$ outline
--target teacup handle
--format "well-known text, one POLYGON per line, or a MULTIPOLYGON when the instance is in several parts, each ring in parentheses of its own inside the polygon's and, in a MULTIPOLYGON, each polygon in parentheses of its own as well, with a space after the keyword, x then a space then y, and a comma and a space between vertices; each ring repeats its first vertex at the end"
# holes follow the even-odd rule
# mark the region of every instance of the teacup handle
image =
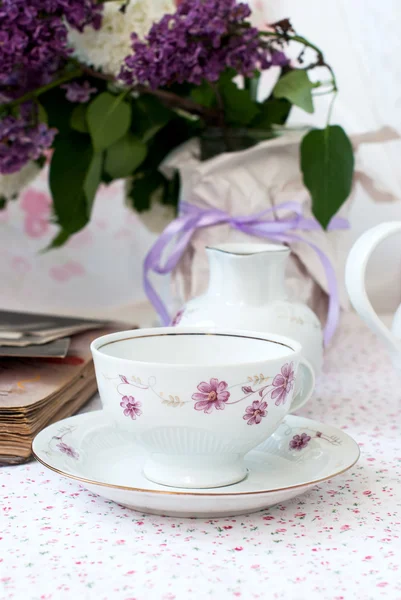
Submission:
POLYGON ((395 360, 399 362, 400 345, 399 341, 387 327, 382 322, 374 310, 367 296, 365 285, 365 276, 368 262, 372 254, 378 245, 389 236, 401 231, 401 222, 398 221, 382 223, 366 231, 354 244, 348 256, 345 273, 345 280, 348 293, 352 304, 359 315, 376 335, 380 337, 386 345, 389 351, 395 360))
POLYGON ((314 390, 315 386, 315 374, 313 369, 310 363, 306 359, 302 358, 300 361, 298 369, 302 371, 301 380, 301 387, 293 398, 290 410, 292 412, 297 410, 304 406, 310 398, 314 390))

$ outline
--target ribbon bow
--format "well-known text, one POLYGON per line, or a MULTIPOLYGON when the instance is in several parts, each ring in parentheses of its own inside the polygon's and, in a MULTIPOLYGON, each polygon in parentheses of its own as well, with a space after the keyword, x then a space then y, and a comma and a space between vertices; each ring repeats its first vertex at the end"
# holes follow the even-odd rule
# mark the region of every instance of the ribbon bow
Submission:
MULTIPOLYGON (((299 231, 321 230, 319 223, 313 219, 307 219, 302 216, 302 208, 300 204, 295 202, 286 202, 253 215, 234 217, 219 209, 204 209, 182 201, 180 205, 180 216, 168 225, 153 246, 147 255, 144 262, 143 281, 145 292, 159 315, 164 326, 168 325, 171 320, 164 303, 150 282, 149 273, 153 272, 162 275, 170 273, 176 268, 186 250, 191 239, 195 232, 200 229, 217 225, 228 224, 233 228, 249 235, 284 243, 288 243, 301 241, 309 245, 317 254, 325 271, 328 285, 329 299, 327 319, 324 334, 325 345, 329 342, 335 331, 338 323, 340 310, 336 276, 334 269, 327 255, 316 245, 294 232, 299 231), (292 211, 292 217, 281 219, 274 218, 274 212, 279 210, 292 211), (162 263, 162 256, 167 247, 174 239, 174 245, 164 265, 162 263)), ((330 223, 329 229, 346 229, 350 224, 344 219, 335 216, 330 223)))

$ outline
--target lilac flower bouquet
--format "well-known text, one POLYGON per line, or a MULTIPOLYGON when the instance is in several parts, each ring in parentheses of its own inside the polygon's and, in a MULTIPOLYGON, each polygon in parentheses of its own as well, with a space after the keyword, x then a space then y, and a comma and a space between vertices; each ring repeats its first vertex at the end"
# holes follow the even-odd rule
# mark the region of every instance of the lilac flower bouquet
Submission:
MULTIPOLYGON (((314 111, 314 96, 326 93, 335 98, 338 89, 334 73, 317 47, 296 33, 288 19, 276 22, 261 30, 252 25, 250 6, 232 0, 109 0, 101 3, 94 0, 0 0, 0 205, 5 206, 48 161, 54 218, 61 229, 52 245, 59 246, 88 223, 98 186, 120 178, 129 180, 129 200, 137 211, 147 210, 156 195, 161 204, 176 207, 180 186, 179 177, 168 181, 158 168, 171 151, 194 136, 201 140, 202 158, 206 160, 217 154, 246 148, 277 135, 285 124, 294 105, 309 113, 314 111), (263 73, 273 68, 277 78, 274 87, 264 97, 259 86, 263 73), (325 69, 324 80, 318 80, 325 69)), ((304 182, 310 192, 315 217, 325 227, 350 193, 353 173, 353 154, 350 141, 341 127, 330 124, 330 110, 325 129, 310 129, 301 141, 300 158, 304 182)))

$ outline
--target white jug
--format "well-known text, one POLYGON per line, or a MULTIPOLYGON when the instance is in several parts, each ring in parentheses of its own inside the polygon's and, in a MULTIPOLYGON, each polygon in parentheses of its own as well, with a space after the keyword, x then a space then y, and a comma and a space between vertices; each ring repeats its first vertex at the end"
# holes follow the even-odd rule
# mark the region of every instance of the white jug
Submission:
POLYGON ((369 259, 376 247, 385 239, 391 235, 401 231, 401 221, 395 222, 383 223, 365 232, 356 242, 350 252, 347 260, 345 277, 346 285, 351 302, 356 310, 372 331, 382 339, 390 354, 393 364, 401 376, 401 304, 397 310, 393 320, 391 331, 381 321, 374 310, 367 296, 365 285, 365 274, 369 259))
POLYGON ((228 243, 207 248, 210 267, 209 287, 205 294, 189 301, 172 324, 183 326, 213 326, 242 329, 280 334, 299 341, 303 348, 303 355, 312 365, 316 375, 320 375, 323 358, 323 336, 320 321, 308 306, 288 299, 285 282, 285 266, 291 250, 285 245, 252 243, 228 243))

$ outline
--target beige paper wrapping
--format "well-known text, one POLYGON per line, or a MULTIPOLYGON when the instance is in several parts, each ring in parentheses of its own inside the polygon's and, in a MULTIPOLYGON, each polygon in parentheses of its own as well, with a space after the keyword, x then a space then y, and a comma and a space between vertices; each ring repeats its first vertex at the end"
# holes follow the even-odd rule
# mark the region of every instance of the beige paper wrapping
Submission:
MULTIPOLYGON (((296 130, 243 151, 223 154, 202 163, 199 159, 199 142, 194 138, 172 153, 165 162, 162 169, 165 175, 171 176, 177 168, 181 176, 181 200, 206 209, 214 208, 222 210, 234 216, 251 215, 289 201, 301 203, 304 218, 313 218, 309 194, 303 183, 299 163, 299 145, 305 131, 296 130)), ((204 292, 208 282, 208 266, 205 247, 225 242, 235 242, 264 241, 238 231, 227 225, 220 225, 197 231, 173 276, 174 293, 181 303, 204 292)), ((305 242, 290 243, 292 253, 288 264, 287 284, 290 297, 308 304, 324 322, 327 310, 327 281, 324 269, 316 252, 305 242)), ((295 232, 320 248, 330 260, 337 276, 340 304, 343 309, 349 308, 343 277, 346 256, 349 245, 347 239, 349 232, 345 230, 317 231, 300 231, 295 232)), ((384 193, 375 189, 373 181, 363 172, 357 171, 350 197, 336 216, 347 218, 358 180, 371 195, 384 193)), ((398 136, 390 130, 384 129, 371 134, 355 137, 353 143, 356 154, 360 143, 382 142, 398 136)), ((279 218, 285 217, 287 213, 280 211, 279 218)), ((392 199, 390 194, 385 194, 385 200, 392 199)))

